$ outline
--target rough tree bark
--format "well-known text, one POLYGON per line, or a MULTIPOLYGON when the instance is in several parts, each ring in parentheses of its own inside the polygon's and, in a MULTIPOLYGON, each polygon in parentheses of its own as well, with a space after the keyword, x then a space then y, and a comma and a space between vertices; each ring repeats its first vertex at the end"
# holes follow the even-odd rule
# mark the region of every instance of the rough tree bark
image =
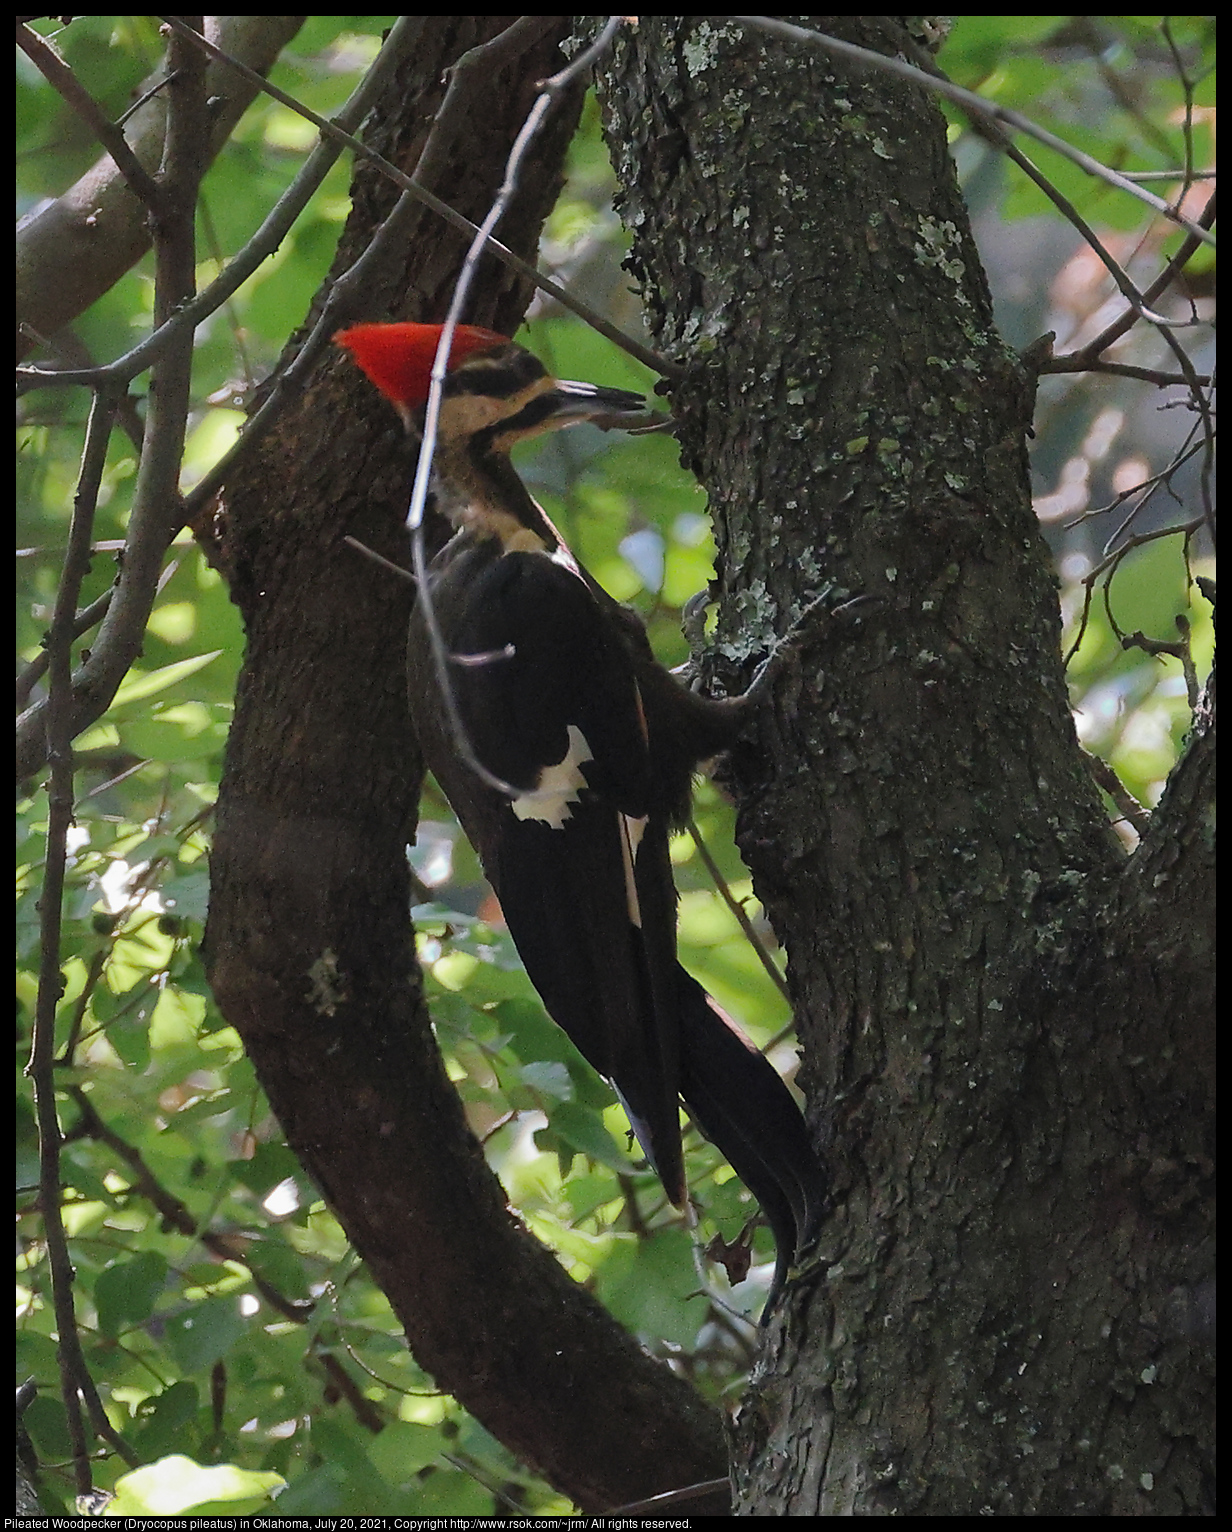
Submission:
MULTIPOLYGON (((419 990, 408 911, 411 901, 406 857, 422 774, 405 702, 404 655, 409 589, 342 544, 345 533, 406 562, 400 535, 413 460, 393 417, 343 358, 325 366, 228 491, 219 533, 232 589, 249 639, 218 807, 207 955, 219 1008, 240 1033, 285 1133, 397 1311, 417 1360, 495 1435, 587 1510, 610 1507, 726 1473, 720 1418, 681 1380, 654 1362, 510 1215, 444 1073, 419 990)), ((503 175, 505 157, 543 78, 558 69, 565 18, 544 18, 537 43, 480 79, 462 131, 438 161, 432 188, 472 220, 484 216, 503 175)), ((375 113, 369 140, 395 163, 413 169, 452 61, 503 29, 508 17, 426 18, 419 50, 375 113)), ((370 283, 361 318, 441 319, 466 244, 425 213, 370 283)), ((499 237, 532 257, 581 100, 557 113, 522 174, 522 192, 499 237)), ((391 208, 395 192, 363 168, 336 270, 351 263, 391 208)), ((490 266, 467 318, 512 334, 530 294, 490 266)))
MULTIPOLYGON (((998 337, 936 104, 914 86, 770 40, 729 19, 645 17, 621 38, 604 85, 607 124, 654 341, 688 372, 671 399, 685 452, 709 488, 719 547, 717 669, 738 667, 784 630, 825 583, 878 598, 856 621, 819 625, 758 742, 733 763, 742 850, 788 954, 816 1135, 834 1174, 834 1205, 819 1254, 774 1325, 737 1429, 740 1507, 760 1514, 1173 1514, 1209 1511, 1210 1110, 1213 690, 1142 847, 1128 860, 1113 842, 1073 734, 1060 660, 1058 606, 1048 554, 1030 508, 1026 446, 1034 379, 998 337)), ((825 18, 815 24, 885 53, 911 49, 894 18, 825 18)))

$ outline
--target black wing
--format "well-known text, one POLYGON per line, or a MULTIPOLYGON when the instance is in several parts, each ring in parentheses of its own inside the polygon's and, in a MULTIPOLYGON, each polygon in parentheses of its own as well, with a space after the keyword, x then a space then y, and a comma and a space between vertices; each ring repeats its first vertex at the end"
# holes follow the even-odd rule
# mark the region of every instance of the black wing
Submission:
POLYGON ((680 763, 652 758, 637 677, 647 686, 659 757, 669 736, 691 734, 716 749, 690 716, 676 729, 670 704, 677 685, 665 672, 648 673, 648 658, 581 578, 543 553, 502 553, 499 543, 459 538, 434 565, 433 595, 441 629, 453 658, 450 674, 471 747, 485 768, 521 792, 513 800, 483 784, 461 759, 440 705, 434 664, 420 615, 412 624, 409 658, 411 701, 428 764, 479 851, 526 969, 548 1011, 595 1068, 614 1083, 645 1150, 674 1202, 686 1200, 677 1094, 759 1201, 778 1245, 776 1293, 790 1262, 817 1233, 824 1205, 824 1177, 799 1110, 782 1079, 675 959, 676 896, 668 852, 669 810, 675 812, 681 761, 686 777, 695 753, 685 742, 680 763))
MULTIPOLYGON (((486 769, 520 791, 513 799, 488 791, 472 829, 463 803, 454 805, 478 847, 526 970, 552 1016, 596 1069, 612 1081, 627 1107, 633 1126, 673 1201, 683 1204, 686 1194, 679 1131, 679 1025, 676 1013, 675 900, 667 854, 668 825, 651 814, 651 764, 638 687, 627 648, 585 584, 573 571, 540 552, 503 553, 489 541, 447 552, 432 586, 439 623, 453 660, 449 674, 472 750, 486 769)), ((422 732, 432 768, 453 802, 458 769, 437 725, 422 732)), ((477 798, 473 774, 462 800, 477 798)))

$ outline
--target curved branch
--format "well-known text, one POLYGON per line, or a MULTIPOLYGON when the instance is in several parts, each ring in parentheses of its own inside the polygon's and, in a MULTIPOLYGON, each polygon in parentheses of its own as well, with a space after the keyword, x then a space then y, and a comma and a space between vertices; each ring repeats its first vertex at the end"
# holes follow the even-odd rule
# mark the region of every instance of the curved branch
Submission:
MULTIPOLYGON (((194 329, 224 304, 280 245, 342 152, 345 143, 338 137, 326 134, 318 141, 291 183, 251 238, 211 283, 124 355, 101 367, 73 369, 18 369, 19 389, 130 380, 151 365, 167 343, 187 329, 194 329)), ((422 17, 401 17, 391 30, 377 57, 335 119, 340 128, 359 127, 384 89, 395 66, 416 43, 422 17)))
MULTIPOLYGON (((227 488, 233 593, 246 621, 248 645, 219 801, 205 954, 220 1009, 237 1028, 288 1138, 399 1314, 416 1360, 495 1435, 588 1509, 602 1509, 724 1473, 726 1456, 720 1416, 643 1350, 511 1216, 446 1077, 416 981, 405 846, 421 776, 405 698, 404 640, 412 589, 350 554, 344 536, 395 559, 406 553, 401 524, 409 472, 406 444, 389 417, 364 407, 361 384, 348 367, 319 367, 227 488)), ((500 180, 509 146, 537 93, 535 82, 557 67, 561 21, 525 58, 478 81, 444 166, 466 188, 467 211, 482 214, 500 180)), ((440 95, 441 72, 473 44, 506 29, 506 18, 436 18, 376 115, 391 158, 411 158, 440 95)), ((442 313, 461 253, 453 230, 428 225, 383 245, 373 290, 408 318, 442 313)), ((521 249, 531 248, 551 199, 579 94, 538 143, 506 236, 521 249)), ((394 196, 360 163, 353 220, 334 266, 347 270, 389 216, 394 196)), ((528 293, 495 268, 475 320, 502 329, 517 322, 528 293)))
POLYGON ((157 184, 130 147, 121 128, 111 122, 94 99, 82 85, 69 65, 47 41, 24 24, 17 27, 17 43, 49 82, 88 125, 107 151, 132 191, 153 214, 161 209, 161 194, 157 184))
MULTIPOLYGON (((131 1173, 134 1191, 149 1201, 164 1224, 190 1240, 196 1240, 219 1259, 245 1266, 254 1288, 273 1310, 292 1323, 306 1325, 314 1315, 316 1306, 312 1300, 291 1299, 261 1274, 250 1260, 248 1231, 239 1230, 229 1233, 203 1228, 183 1201, 160 1182, 141 1153, 105 1122, 84 1090, 74 1085, 68 1090, 80 1113, 78 1124, 72 1135, 94 1139, 110 1148, 131 1173)), ((386 1424, 379 1410, 358 1389, 339 1361, 314 1335, 308 1351, 345 1398, 362 1425, 376 1433, 386 1424)))
POLYGON ((96 396, 88 427, 85 452, 48 642, 50 681, 46 750, 52 764, 45 868, 40 902, 40 967, 32 1050, 27 1070, 32 1082, 39 1143, 39 1190, 59 1345, 61 1388, 71 1445, 77 1494, 91 1490, 91 1471, 81 1410, 82 1397, 88 1401, 92 1417, 102 1413, 85 1361, 76 1324, 73 1290, 74 1277, 61 1210, 60 1154, 62 1141, 55 1100, 54 1055, 56 1010, 62 992, 61 941, 68 833, 73 815, 74 775, 71 748, 71 631, 78 593, 89 563, 93 519, 114 409, 108 401, 96 396))
MULTIPOLYGON (((151 236, 145 205, 136 197, 109 153, 50 206, 41 209, 19 229, 17 241, 17 360, 32 348, 36 336, 52 336, 103 295, 150 248, 151 236)), ((218 41, 260 70, 268 69, 302 24, 303 17, 211 17, 208 24, 218 41)), ((201 145, 212 159, 227 139, 255 93, 255 88, 216 66, 207 72, 206 95, 216 106, 202 130, 201 145)), ((166 134, 167 89, 157 90, 128 120, 124 136, 138 162, 152 173, 161 162, 166 134)), ((162 69, 158 80, 165 86, 170 70, 162 69)))
MULTIPOLYGON (((1132 327, 1138 315, 1132 305, 1078 351, 1068 355, 1046 359, 1040 366, 1041 373, 1082 370, 1091 367, 1096 359, 1132 327)), ((1199 240, 1190 234, 1160 273, 1141 294, 1144 304, 1151 304, 1165 292, 1199 248, 1199 240)), ((1212 194, 1199 217, 1198 224, 1208 228, 1213 224, 1216 214, 1216 195, 1212 194)), ((1106 363, 1103 370, 1110 370, 1115 364, 1106 363)), ((1206 383, 1209 379, 1202 378, 1199 382, 1206 383)))
MULTIPOLYGON (((178 525, 178 482, 190 399, 193 335, 186 329, 167 347, 152 371, 144 439, 120 574, 94 646, 72 680, 71 698, 66 698, 71 739, 104 713, 141 647, 167 547, 178 525)), ((173 37, 167 59, 176 77, 168 89, 166 151, 159 181, 165 212, 154 225, 155 263, 155 324, 163 322, 194 294, 195 286, 195 220, 198 189, 207 164, 205 69, 198 55, 173 37)), ((48 703, 42 701, 25 710, 17 725, 17 775, 19 781, 33 774, 46 758, 45 721, 48 703)))

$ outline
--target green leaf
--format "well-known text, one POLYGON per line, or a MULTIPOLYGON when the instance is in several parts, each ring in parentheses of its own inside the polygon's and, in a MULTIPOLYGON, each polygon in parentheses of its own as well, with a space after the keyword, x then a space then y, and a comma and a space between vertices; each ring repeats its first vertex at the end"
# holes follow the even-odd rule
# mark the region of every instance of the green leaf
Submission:
POLYGON ((116 1338, 126 1326, 140 1324, 150 1317, 166 1283, 167 1263, 161 1254, 150 1250, 132 1259, 110 1263, 97 1277, 93 1288, 100 1330, 106 1335, 116 1338))
POLYGON ((576 1051, 563 1030, 552 1022, 538 999, 511 999, 498 1002, 492 1009, 501 1031, 510 1034, 515 1052, 525 1061, 542 1062, 552 1060, 569 1063, 577 1057, 576 1051))
POLYGON ((91 1007, 97 1020, 104 1025, 108 1039, 126 1065, 139 1072, 144 1072, 150 1061, 150 1020, 162 996, 161 988, 144 979, 123 994, 114 996, 103 986, 97 987, 91 999, 91 1007))
POLYGON ((156 705, 150 716, 124 723, 123 744, 134 754, 160 761, 200 761, 218 756, 225 744, 228 717, 221 705, 215 704, 212 708, 201 702, 191 701, 177 704, 156 705))
POLYGON ((233 1160, 229 1167, 230 1174, 238 1182, 252 1190, 259 1198, 263 1198, 279 1183, 289 1177, 304 1178, 299 1163, 293 1152, 282 1143, 259 1143, 250 1158, 233 1160))
POLYGON ((143 1422, 133 1441, 134 1449, 141 1459, 155 1459, 161 1457, 174 1445, 184 1446, 184 1430, 193 1419, 199 1407, 199 1394, 196 1384, 182 1379, 145 1402, 141 1418, 143 1422))
POLYGON ((40 1393, 31 1401, 22 1417, 22 1421, 33 1442, 40 1460, 52 1462, 70 1458, 73 1449, 63 1402, 58 1396, 49 1391, 40 1393))
POLYGON ((347 1479, 342 1469, 331 1463, 324 1463, 295 1478, 278 1497, 276 1504, 277 1515, 282 1519, 294 1516, 317 1517, 339 1513, 345 1508, 347 1479))
POLYGON ((251 1269, 272 1287, 290 1299, 306 1299, 311 1294, 302 1256, 275 1233, 269 1237, 253 1241, 249 1244, 246 1254, 247 1262, 251 1269))
POLYGON ((182 1370, 187 1373, 202 1372, 224 1357, 244 1332, 248 1323, 240 1312, 238 1300, 235 1296, 227 1295, 207 1299, 168 1319, 165 1332, 167 1347, 182 1370))
MULTIPOLYGON (((606 1166, 623 1174, 628 1174, 632 1168, 629 1156, 625 1154, 609 1132, 600 1114, 577 1103, 568 1101, 559 1103, 551 1112, 549 1131, 561 1139, 571 1148, 606 1166)), ((540 1141, 540 1134, 536 1134, 536 1141, 540 1141)))
POLYGON ((544 1061, 525 1065, 517 1073, 526 1086, 536 1093, 554 1100, 562 1101, 570 1099, 573 1093, 572 1079, 565 1065, 557 1061, 544 1061))
POLYGON ((217 658, 223 651, 216 650, 172 663, 150 672, 142 674, 132 671, 118 689, 109 711, 114 711, 132 702, 144 699, 165 690, 201 670, 217 658))
POLYGON ((648 1333, 690 1349, 695 1344, 699 1327, 707 1318, 707 1304, 694 1296, 700 1285, 693 1260, 692 1239, 683 1229, 661 1229, 649 1239, 618 1241, 610 1257, 597 1271, 598 1294, 617 1319, 636 1332, 648 1333))
POLYGON ((447 1448, 448 1442, 439 1429, 399 1420, 387 1426, 367 1447, 367 1457, 384 1480, 394 1488, 406 1487, 415 1474, 438 1459, 447 1448))
POLYGON ((182 1455, 172 1455, 121 1476, 117 1481, 115 1497, 105 1508, 104 1516, 180 1515, 209 1506, 220 1506, 232 1515, 248 1514, 267 1505, 286 1482, 278 1473, 247 1470, 230 1463, 207 1468, 182 1455))
POLYGON ((335 1419, 323 1416, 313 1423, 313 1444, 335 1466, 343 1470, 351 1480, 358 1484, 371 1484, 374 1469, 367 1450, 372 1438, 366 1434, 362 1442, 357 1434, 335 1419))

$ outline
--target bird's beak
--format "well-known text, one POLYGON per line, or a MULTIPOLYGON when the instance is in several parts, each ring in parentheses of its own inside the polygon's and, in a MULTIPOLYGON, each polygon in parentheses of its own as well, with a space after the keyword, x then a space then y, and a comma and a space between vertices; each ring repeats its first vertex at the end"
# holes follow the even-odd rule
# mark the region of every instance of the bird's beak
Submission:
POLYGON ((639 433, 669 429, 673 423, 670 417, 650 409, 644 396, 630 391, 571 381, 555 380, 549 393, 543 397, 552 401, 554 408, 544 422, 545 429, 561 429, 584 420, 605 431, 616 429, 639 433))

